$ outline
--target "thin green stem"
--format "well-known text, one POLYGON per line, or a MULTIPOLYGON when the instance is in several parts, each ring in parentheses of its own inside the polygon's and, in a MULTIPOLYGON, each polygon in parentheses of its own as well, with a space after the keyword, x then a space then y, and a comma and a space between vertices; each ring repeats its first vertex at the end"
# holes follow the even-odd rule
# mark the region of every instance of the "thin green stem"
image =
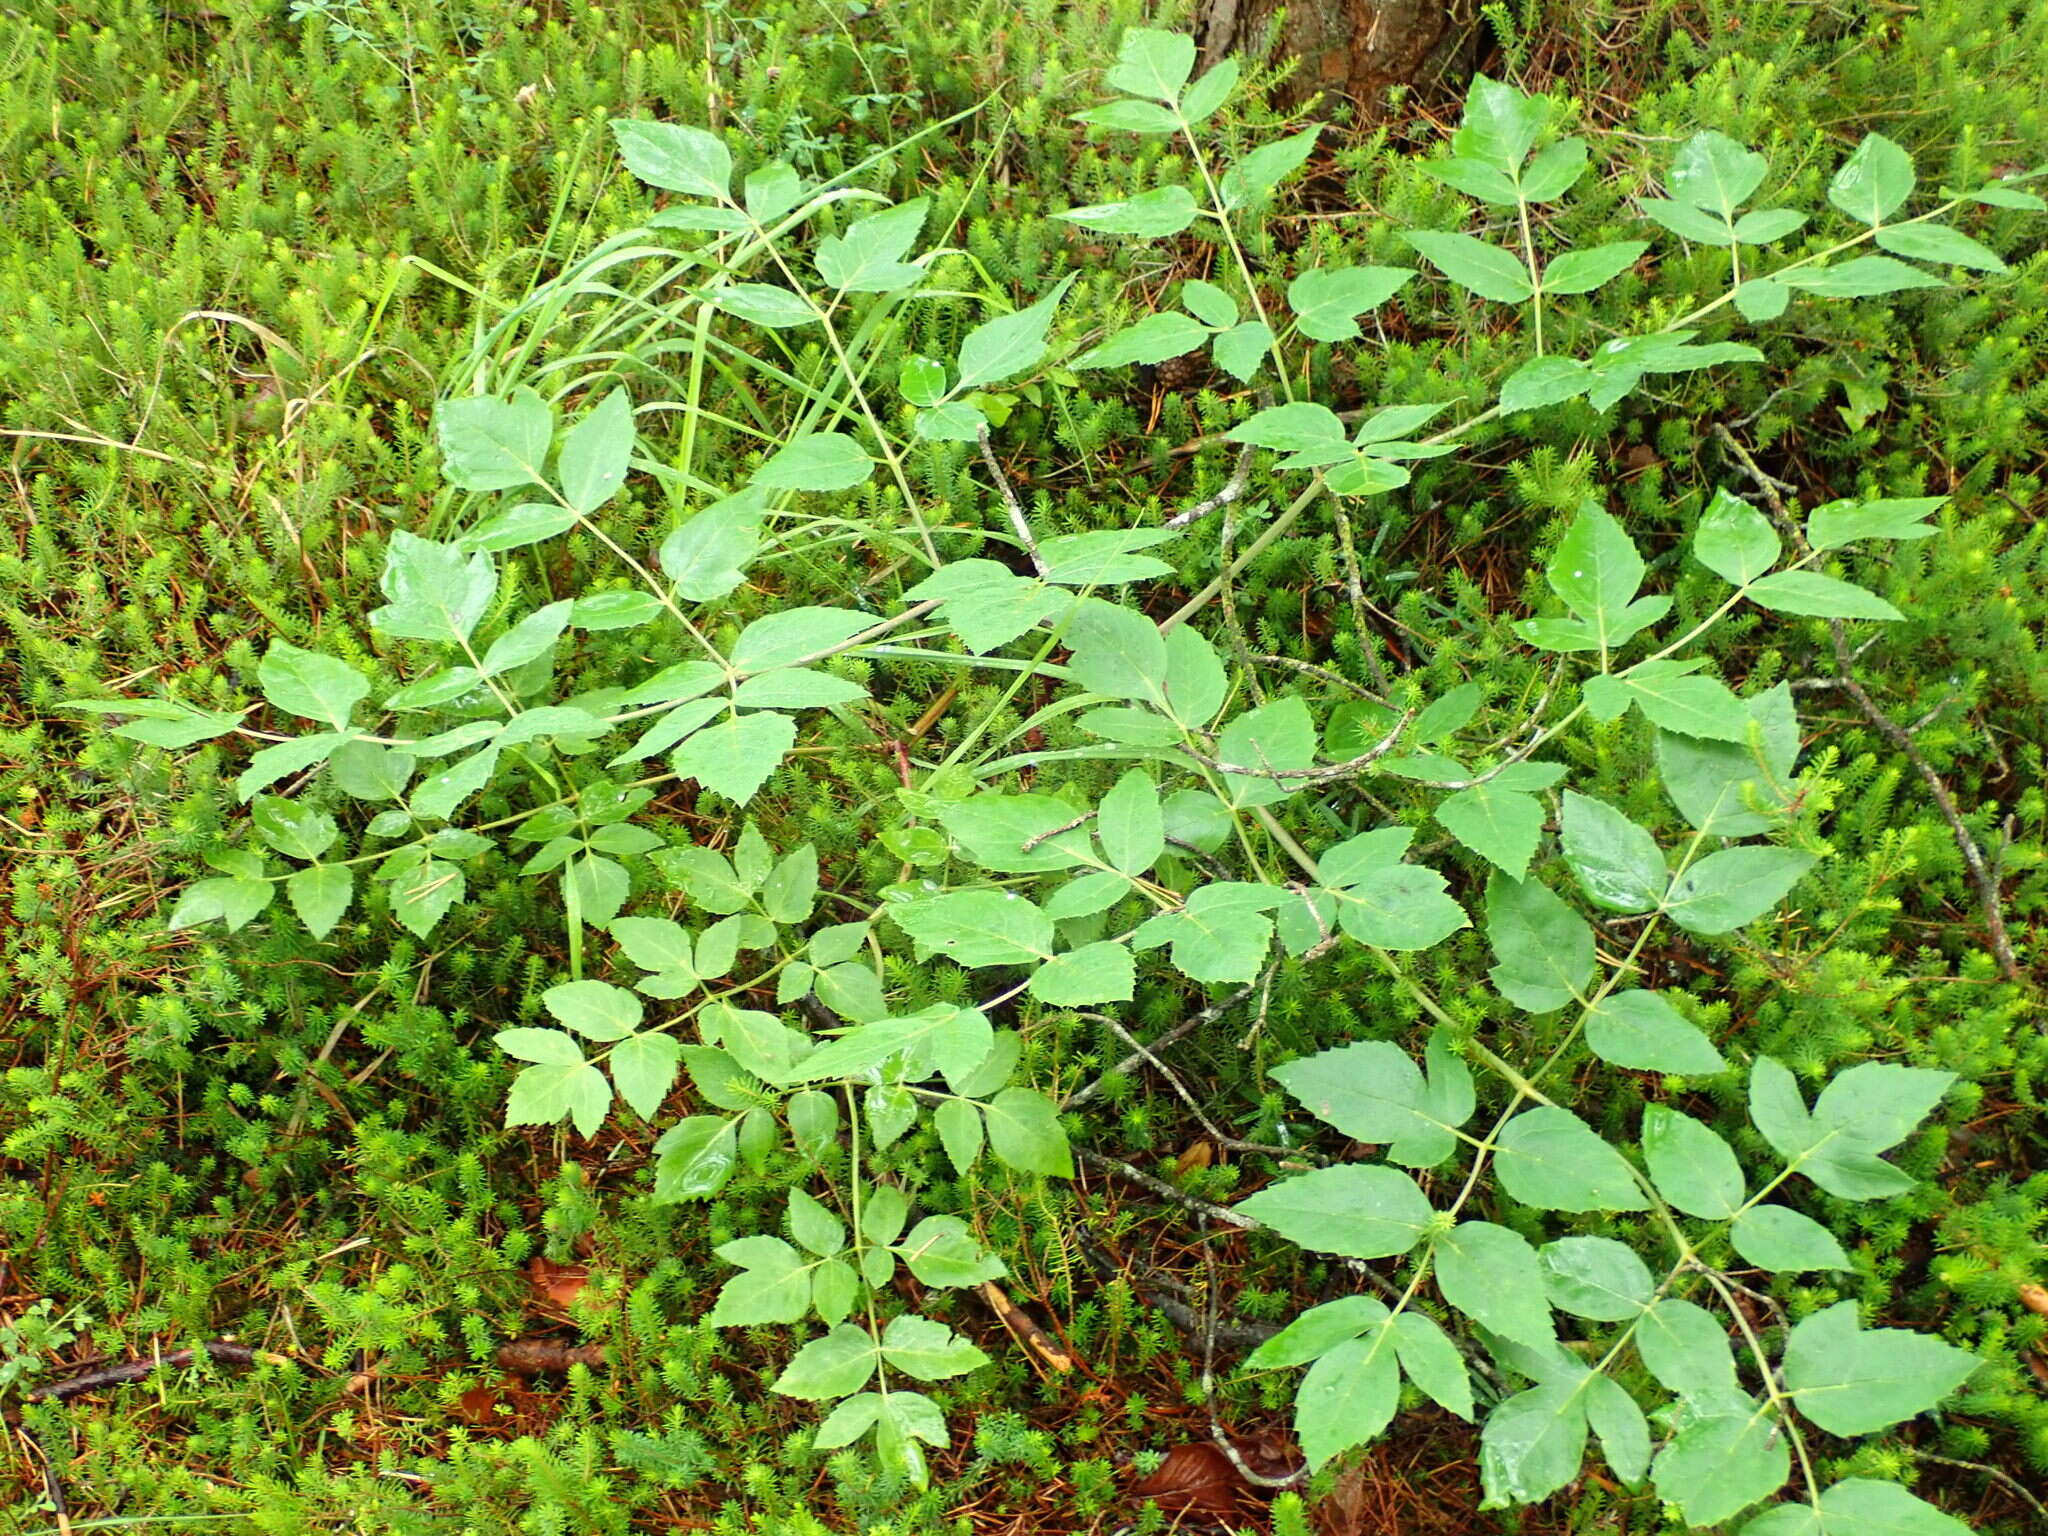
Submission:
POLYGON ((1209 212, 1220 226, 1255 314, 1268 331, 1270 352, 1283 393, 1291 402, 1295 397, 1289 370, 1278 330, 1273 326, 1261 299, 1257 277, 1239 241, 1224 198, 1191 125, 1175 106, 1174 110, 1183 136, 1207 191, 1211 205, 1209 212))
MULTIPOLYGON (((1962 205, 1967 199, 1957 197, 1921 215, 1891 224, 1872 227, 1822 250, 1788 263, 1751 281, 1779 278, 1785 274, 1826 260, 1874 239, 1880 228, 1896 228, 1937 219, 1962 205)), ((1714 313, 1734 301, 1740 286, 1739 282, 1724 294, 1660 328, 1658 334, 1686 328, 1714 313)))
POLYGON ((935 569, 941 563, 919 501, 909 481, 900 455, 877 415, 837 331, 828 306, 818 302, 792 270, 772 238, 756 223, 754 227, 771 259, 797 293, 818 318, 839 371, 851 395, 874 436, 902 496, 916 530, 927 562, 935 569))
POLYGON ((1543 299, 1542 274, 1535 256, 1529 203, 1521 194, 1518 169, 1515 174, 1518 214, 1525 261, 1527 266, 1531 291, 1531 308, 1535 356, 1544 356, 1543 299))

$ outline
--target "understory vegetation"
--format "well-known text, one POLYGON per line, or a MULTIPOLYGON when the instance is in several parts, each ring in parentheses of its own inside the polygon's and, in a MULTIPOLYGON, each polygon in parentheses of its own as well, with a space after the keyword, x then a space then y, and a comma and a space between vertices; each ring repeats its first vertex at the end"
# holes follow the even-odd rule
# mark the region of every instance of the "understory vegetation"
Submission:
POLYGON ((1198 59, 1187 16, 1132 5, 506 6, 355 0, 172 7, 31 5, 0 34, 0 450, 6 991, 0 1039, 0 1507, 19 1531, 726 1532, 1578 1531, 1918 1536, 2048 1530, 2048 1187, 2042 1122, 2048 443, 2048 11, 2019 3, 1487 6, 1479 75, 1362 125, 1341 101, 1276 109, 1286 58, 1198 59))

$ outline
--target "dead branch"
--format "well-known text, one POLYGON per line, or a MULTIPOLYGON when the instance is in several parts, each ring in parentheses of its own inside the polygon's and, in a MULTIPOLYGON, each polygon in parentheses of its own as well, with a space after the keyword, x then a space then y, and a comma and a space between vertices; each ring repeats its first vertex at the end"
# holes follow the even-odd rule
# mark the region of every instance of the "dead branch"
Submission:
POLYGON ((257 1350, 231 1341, 211 1340, 196 1348, 181 1349, 143 1359, 97 1367, 60 1381, 29 1389, 25 1396, 28 1401, 63 1400, 105 1387, 141 1381, 163 1369, 181 1369, 194 1363, 202 1353, 221 1363, 247 1366, 257 1363, 292 1364, 290 1356, 257 1350))
MULTIPOLYGON (((1949 829, 1975 888, 1986 925, 1988 944, 2005 978, 2016 983, 2023 978, 2005 926, 1998 884, 1947 787, 1906 732, 1881 709, 1853 673, 1854 660, 1841 619, 1825 619, 1831 637, 1840 686, 1879 733, 1908 760, 1927 787, 1949 829)), ((1716 423, 1714 431, 1760 491, 1775 522, 1798 549, 1809 549, 1803 534, 1791 518, 1779 492, 1792 488, 1764 472, 1726 426, 1716 423)))

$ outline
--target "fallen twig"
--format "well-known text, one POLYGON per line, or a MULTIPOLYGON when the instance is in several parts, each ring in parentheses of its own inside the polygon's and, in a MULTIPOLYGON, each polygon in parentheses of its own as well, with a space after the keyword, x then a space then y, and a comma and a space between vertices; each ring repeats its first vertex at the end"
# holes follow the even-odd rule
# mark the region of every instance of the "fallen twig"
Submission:
POLYGON ((2027 1504, 2043 1521, 2048 1521, 2048 1507, 2011 1474, 1989 1464, 1950 1457, 1908 1446, 1907 1451, 1917 1459, 1934 1464, 1979 1473, 1991 1479, 2027 1504))
POLYGON ((1074 1370, 1076 1363, 1071 1354, 1048 1336, 1033 1318, 1015 1305, 1001 1287, 991 1281, 984 1281, 979 1288, 984 1301, 1029 1354, 1055 1372, 1068 1373, 1074 1370))
POLYGON ((1362 572, 1357 554, 1350 520, 1342 497, 1332 497, 1332 503, 1343 562, 1346 588, 1361 654, 1378 687, 1384 692, 1390 686, 1387 674, 1377 655, 1377 635, 1365 617, 1368 611, 1378 613, 1364 597, 1362 572))
MULTIPOLYGON (((1200 1217, 1248 1232, 1269 1231, 1265 1224, 1241 1212, 1194 1196, 1121 1160, 1108 1157, 1085 1149, 1077 1149, 1077 1156, 1088 1165, 1132 1183, 1200 1217)), ((1386 1297, 1399 1297, 1400 1291, 1387 1278, 1361 1259, 1339 1257, 1334 1261, 1346 1270, 1363 1278, 1386 1297)))
POLYGON ((1279 769, 1225 762, 1196 751, 1183 743, 1179 751, 1215 772, 1238 777, 1263 778, 1298 784, 1322 783, 1358 774, 1392 750, 1415 713, 1413 709, 1404 711, 1385 736, 1365 752, 1343 762, 1301 769, 1279 769))
POLYGON ((1035 536, 1008 476, 994 452, 987 428, 985 424, 977 430, 977 441, 981 455, 995 483, 1014 529, 1037 574, 1042 578, 1047 574, 1048 568, 1039 550, 1035 536))
POLYGON ((256 1363, 293 1364, 290 1356, 254 1349, 231 1341, 211 1340, 196 1348, 181 1349, 148 1358, 97 1367, 63 1380, 29 1389, 25 1394, 27 1401, 62 1400, 101 1388, 141 1381, 163 1369, 181 1369, 194 1363, 202 1353, 223 1364, 250 1365, 256 1363))
POLYGON ((1211 496, 1176 513, 1164 521, 1162 527, 1179 531, 1241 498, 1248 488, 1253 458, 1253 445, 1245 443, 1230 479, 1211 496))
MULTIPOLYGON (((1187 1287, 1155 1275, 1136 1275, 1107 1251, 1084 1226, 1076 1230, 1077 1243, 1087 1264, 1104 1280, 1125 1280, 1146 1304, 1156 1309, 1189 1338, 1199 1337, 1203 1322, 1192 1307, 1171 1292, 1185 1296, 1187 1287)), ((1281 1331, 1279 1325, 1217 1319, 1214 1334, 1217 1343, 1249 1351, 1281 1331)))
POLYGON ((579 1364, 596 1370, 605 1364, 602 1345, 571 1345, 546 1337, 530 1337, 511 1341, 499 1347, 495 1355, 496 1363, 504 1370, 522 1376, 564 1373, 579 1364))
POLYGON ((1111 1078, 1129 1072, 1142 1063, 1156 1058, 1154 1054, 1221 1016, 1253 994, 1258 984, 1254 982, 1245 984, 1223 999, 1191 1015, 1130 1054, 1085 1086, 1064 1098, 1061 1105, 1062 1110, 1077 1108, 1099 1095, 1111 1078))
MULTIPOLYGON (((1853 673, 1853 657, 1842 620, 1829 617, 1827 624, 1837 665, 1839 684, 1874 728, 1905 756, 1927 787, 1950 830, 1979 900, 1987 930, 1988 945, 2006 979, 2018 983, 2023 977, 2005 927, 1997 882, 1945 783, 1914 744, 1910 735, 1881 709, 1853 673)), ((1744 447, 1725 426, 1717 423, 1713 430, 1758 487, 1773 518, 1788 539, 1803 550, 1808 548, 1804 535, 1791 518, 1779 493, 1787 486, 1763 471, 1744 447)))
POLYGON ((1380 705, 1386 702, 1383 696, 1326 667, 1278 654, 1259 653, 1253 659, 1263 663, 1282 666, 1340 687, 1360 698, 1380 705))
POLYGON ((1276 1478, 1264 1475, 1251 1468, 1223 1427, 1217 1411, 1214 1383, 1214 1357, 1219 1317, 1219 1298, 1214 1256, 1210 1243, 1203 1241, 1199 1246, 1203 1257, 1206 1281, 1202 1319, 1202 1398, 1207 1410, 1211 1439, 1237 1472, 1249 1485, 1270 1490, 1282 1490, 1298 1486, 1308 1477, 1309 1467, 1306 1461, 1286 1475, 1276 1478))
POLYGON ((1089 1019, 1107 1027, 1166 1080, 1213 1142, 1225 1151, 1271 1156, 1283 1160, 1283 1165, 1305 1168, 1310 1165, 1298 1161, 1301 1155, 1297 1149, 1247 1141, 1229 1135, 1211 1120, 1198 1100, 1177 1073, 1111 1015, 1092 1011, 1079 1011, 1077 1016, 1089 1019))
POLYGON ((70 1521, 68 1504, 53 1460, 26 1423, 10 1426, 23 1443, 37 1467, 45 1498, 61 1536, 69 1536, 73 1528, 70 1521))

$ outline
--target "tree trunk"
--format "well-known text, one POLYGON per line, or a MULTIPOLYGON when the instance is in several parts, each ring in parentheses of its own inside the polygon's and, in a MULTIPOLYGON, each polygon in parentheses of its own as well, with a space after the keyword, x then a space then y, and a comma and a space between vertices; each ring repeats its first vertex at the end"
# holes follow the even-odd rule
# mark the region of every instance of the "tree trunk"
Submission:
POLYGON ((1361 122, 1376 122, 1384 116, 1388 88, 1399 85, 1425 85, 1470 67, 1477 0, 1287 0, 1285 22, 1278 39, 1269 36, 1282 0, 1198 0, 1196 28, 1205 67, 1236 51, 1262 52, 1270 41, 1277 41, 1279 57, 1297 56, 1302 64, 1280 91, 1286 105, 1297 105, 1320 90, 1355 102, 1361 122))

